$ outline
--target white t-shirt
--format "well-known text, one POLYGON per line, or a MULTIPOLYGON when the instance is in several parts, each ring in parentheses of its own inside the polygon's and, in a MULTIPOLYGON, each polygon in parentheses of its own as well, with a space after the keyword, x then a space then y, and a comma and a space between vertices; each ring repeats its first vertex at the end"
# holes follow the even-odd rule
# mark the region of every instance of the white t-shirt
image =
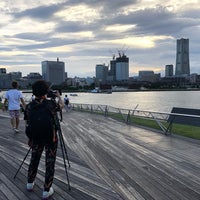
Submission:
POLYGON ((20 99, 24 97, 23 96, 21 92, 19 90, 15 89, 11 89, 9 90, 5 93, 5 97, 8 101, 8 110, 20 110, 20 99))

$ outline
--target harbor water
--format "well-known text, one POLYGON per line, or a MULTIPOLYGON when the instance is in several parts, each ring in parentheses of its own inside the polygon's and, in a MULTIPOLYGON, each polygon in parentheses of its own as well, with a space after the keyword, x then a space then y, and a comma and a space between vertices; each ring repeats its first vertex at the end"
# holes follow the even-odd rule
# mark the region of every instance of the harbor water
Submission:
MULTIPOLYGON (((110 94, 100 93, 77 93, 76 92, 77 96, 72 96, 68 93, 63 93, 62 96, 64 99, 65 94, 67 94, 69 98, 71 103, 90 104, 96 104, 112 106, 117 108, 134 109, 137 105, 137 109, 150 111, 163 112, 171 112, 172 108, 175 107, 191 108, 200 109, 200 91, 143 91, 141 92, 114 92, 110 94)), ((32 94, 30 93, 23 93, 26 100, 30 99, 32 94)), ((3 94, 1 91, 0 95, 2 96, 3 94)))
POLYGON ((171 112, 172 108, 175 107, 191 108, 200 109, 200 91, 150 91, 146 92, 114 92, 111 94, 106 94, 100 93, 96 94, 90 93, 78 93, 78 96, 69 96, 71 102, 76 103, 90 104, 94 104, 107 105, 119 108, 134 109, 137 105, 137 109, 150 111, 163 112, 171 112))

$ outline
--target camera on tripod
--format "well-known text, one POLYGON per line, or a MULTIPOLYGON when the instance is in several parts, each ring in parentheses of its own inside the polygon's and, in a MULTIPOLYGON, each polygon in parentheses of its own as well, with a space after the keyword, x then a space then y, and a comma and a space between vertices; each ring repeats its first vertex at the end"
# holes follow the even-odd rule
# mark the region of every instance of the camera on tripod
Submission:
MULTIPOLYGON (((47 98, 51 98, 49 99, 55 104, 55 108, 56 108, 55 110, 56 112, 60 112, 60 115, 61 115, 61 110, 59 105, 56 100, 57 94, 57 90, 59 93, 61 97, 62 94, 61 89, 54 90, 50 89, 47 94, 47 98)), ((62 120, 62 117, 60 116, 61 118, 62 120)))
POLYGON ((48 99, 49 98, 54 99, 57 97, 56 93, 57 95, 57 91, 58 91, 61 96, 62 94, 61 89, 56 90, 49 90, 47 94, 48 99))

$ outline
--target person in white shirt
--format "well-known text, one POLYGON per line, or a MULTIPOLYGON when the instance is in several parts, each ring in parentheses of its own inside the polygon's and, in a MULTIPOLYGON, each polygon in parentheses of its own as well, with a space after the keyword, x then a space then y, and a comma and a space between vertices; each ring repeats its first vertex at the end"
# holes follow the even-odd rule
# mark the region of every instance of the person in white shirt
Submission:
POLYGON ((20 103, 22 103, 22 107, 25 108, 25 101, 24 101, 22 93, 17 89, 18 87, 18 83, 17 81, 13 81, 12 84, 12 89, 9 89, 5 94, 5 98, 4 102, 3 111, 5 110, 5 107, 8 102, 8 109, 11 119, 11 125, 13 129, 16 133, 19 132, 18 125, 19 127, 20 107, 20 103))

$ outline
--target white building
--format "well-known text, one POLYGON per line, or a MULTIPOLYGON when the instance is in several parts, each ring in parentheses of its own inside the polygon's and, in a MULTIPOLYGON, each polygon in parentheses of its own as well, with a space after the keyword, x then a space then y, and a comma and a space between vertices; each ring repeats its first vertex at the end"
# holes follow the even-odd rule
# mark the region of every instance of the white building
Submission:
POLYGON ((129 58, 127 57, 123 54, 123 55, 117 58, 116 59, 116 80, 119 81, 128 80, 129 78, 129 58))
POLYGON ((49 82, 50 82, 55 85, 58 85, 64 82, 65 80, 65 66, 64 62, 59 61, 58 57, 57 60, 58 61, 43 61, 42 64, 42 75, 43 79, 49 82))

